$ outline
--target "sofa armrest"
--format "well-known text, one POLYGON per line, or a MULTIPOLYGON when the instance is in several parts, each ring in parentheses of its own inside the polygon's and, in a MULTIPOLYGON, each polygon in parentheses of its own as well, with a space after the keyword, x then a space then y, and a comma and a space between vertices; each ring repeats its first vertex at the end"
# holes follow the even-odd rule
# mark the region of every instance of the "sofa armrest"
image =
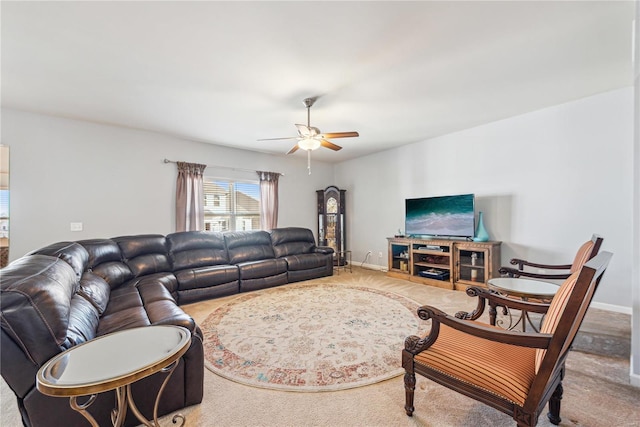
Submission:
POLYGON ((324 246, 317 246, 319 247, 315 247, 314 252, 318 253, 323 254, 329 255, 334 253, 334 249, 332 247, 324 246))
POLYGON ((176 305, 165 304, 161 302, 153 303, 153 307, 147 308, 147 313, 153 325, 168 325, 181 326, 189 330, 193 334, 196 328, 196 324, 192 317, 185 313, 181 308, 176 305))

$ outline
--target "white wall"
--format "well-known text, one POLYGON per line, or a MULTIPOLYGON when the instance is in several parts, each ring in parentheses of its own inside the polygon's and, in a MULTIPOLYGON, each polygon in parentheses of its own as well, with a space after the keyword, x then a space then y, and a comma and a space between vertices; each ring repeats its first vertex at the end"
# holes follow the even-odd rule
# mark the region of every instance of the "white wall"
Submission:
POLYGON ((579 246, 596 232, 604 237, 603 249, 614 252, 612 263, 595 297, 602 307, 613 305, 631 313, 633 155, 633 88, 625 88, 541 110, 342 163, 336 167, 336 185, 347 190, 348 243, 356 263, 363 261, 368 250, 375 256, 367 264, 377 264, 378 252, 385 254, 382 261, 386 268, 386 238, 404 228, 404 198, 467 193, 476 193, 476 210, 484 212, 485 224, 492 240, 502 240, 502 265, 514 256, 546 263, 571 263, 579 246))
MULTIPOLYGON (((316 232, 316 191, 333 183, 333 165, 316 161, 312 165, 312 175, 308 175, 305 155, 275 156, 190 141, 155 133, 2 109, 2 143, 10 146, 10 261, 30 251, 55 242, 133 234, 152 233, 167 234, 175 231, 175 197, 176 165, 163 163, 164 158, 215 165, 285 173, 279 182, 280 209, 278 226, 305 226, 316 232), (70 222, 83 222, 84 231, 70 232, 70 222)), ((208 167, 205 175, 258 180, 255 173, 208 167)))

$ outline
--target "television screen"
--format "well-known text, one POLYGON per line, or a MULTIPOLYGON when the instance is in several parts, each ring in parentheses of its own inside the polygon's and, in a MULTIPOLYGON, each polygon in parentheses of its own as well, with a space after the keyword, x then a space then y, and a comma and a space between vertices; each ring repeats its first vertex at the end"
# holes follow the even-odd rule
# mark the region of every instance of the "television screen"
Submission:
POLYGON ((406 235, 423 236, 474 237, 475 228, 474 194, 457 195, 406 199, 405 204, 405 231, 406 235))

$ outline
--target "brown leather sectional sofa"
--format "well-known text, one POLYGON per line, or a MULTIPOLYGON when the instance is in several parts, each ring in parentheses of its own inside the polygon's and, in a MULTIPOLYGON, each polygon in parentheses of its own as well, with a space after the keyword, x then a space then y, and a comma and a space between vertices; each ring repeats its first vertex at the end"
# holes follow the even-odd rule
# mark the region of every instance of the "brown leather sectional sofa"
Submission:
MULTIPOLYGON (((203 395, 204 362, 201 330, 178 305, 325 276, 333 274, 333 249, 316 246, 313 234, 307 229, 294 227, 262 231, 234 232, 184 232, 164 235, 144 235, 55 243, 18 259, 0 271, 1 289, 1 374, 16 395, 23 422, 27 426, 86 426, 89 422, 70 408, 68 399, 43 395, 35 388, 35 376, 39 367, 59 352, 107 333, 135 327, 172 324, 188 328, 192 334, 191 346, 181 359, 163 393, 158 412, 162 415, 201 402, 203 395)), ((136 403, 144 415, 151 418, 156 391, 161 385, 164 374, 155 374, 134 384, 133 392, 136 403)), ((115 402, 114 392, 101 393, 89 409, 100 425, 110 425, 110 414, 115 402)), ((137 425, 137 421, 129 414, 124 425, 137 425)))

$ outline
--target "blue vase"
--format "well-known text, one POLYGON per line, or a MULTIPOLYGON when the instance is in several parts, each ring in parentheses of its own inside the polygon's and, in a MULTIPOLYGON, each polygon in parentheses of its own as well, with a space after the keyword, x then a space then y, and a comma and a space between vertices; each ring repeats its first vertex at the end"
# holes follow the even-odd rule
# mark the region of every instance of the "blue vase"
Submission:
POLYGON ((489 240, 489 236, 487 231, 484 225, 483 218, 483 212, 480 211, 478 217, 478 221, 477 226, 475 232, 475 236, 473 240, 479 242, 485 242, 489 240))

